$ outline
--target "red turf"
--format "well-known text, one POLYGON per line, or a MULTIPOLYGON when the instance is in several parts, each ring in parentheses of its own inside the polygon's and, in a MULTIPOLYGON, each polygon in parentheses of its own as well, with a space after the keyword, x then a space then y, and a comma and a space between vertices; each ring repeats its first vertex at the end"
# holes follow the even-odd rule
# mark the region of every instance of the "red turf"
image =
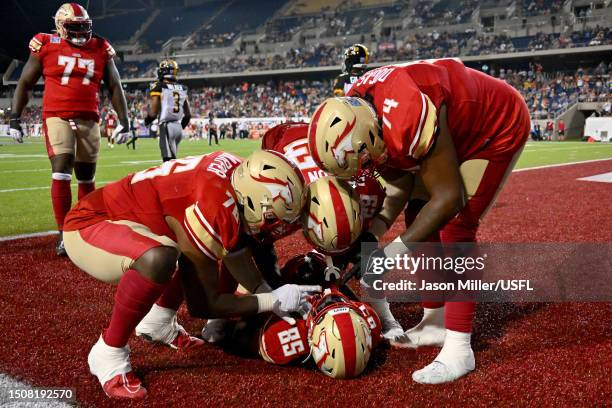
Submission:
MULTIPOLYGON (((612 337, 610 333, 612 309, 611 303, 567 304, 480 304, 473 339, 478 370, 455 383, 439 386, 423 386, 411 382, 410 373, 430 362, 437 352, 433 347, 414 350, 379 349, 365 374, 358 379, 346 381, 331 380, 316 371, 301 367, 274 367, 260 360, 244 360, 207 345, 198 351, 182 354, 167 348, 132 339, 132 363, 148 388, 149 394, 145 402, 132 404, 138 406, 276 405, 281 406, 450 406, 603 406, 611 402, 612 337)), ((114 289, 92 279, 72 265, 69 260, 54 257, 52 237, 0 243, 0 307, 3 312, 0 316, 0 371, 40 386, 72 386, 80 404, 90 406, 125 405, 107 400, 96 380, 88 373, 86 361, 87 353, 109 318, 114 289)), ((576 178, 612 170, 611 161, 512 174, 507 187, 483 225, 480 235, 481 240, 503 242, 575 241, 612 242, 612 227, 610 223, 612 186, 604 183, 578 182, 576 178)), ((405 328, 419 321, 420 313, 417 305, 395 305, 394 310, 405 328)), ((282 243, 284 258, 299 252, 304 246, 302 239, 289 239, 282 243)), ((187 329, 196 334, 203 322, 191 319, 182 311, 181 316, 187 329)))

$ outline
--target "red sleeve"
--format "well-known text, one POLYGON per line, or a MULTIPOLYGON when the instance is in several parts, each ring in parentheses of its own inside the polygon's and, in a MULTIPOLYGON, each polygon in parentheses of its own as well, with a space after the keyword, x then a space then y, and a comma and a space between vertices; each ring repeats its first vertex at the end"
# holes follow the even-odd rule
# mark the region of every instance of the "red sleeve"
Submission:
POLYGON ((270 317, 261 330, 260 343, 260 355, 266 361, 273 364, 285 365, 302 358, 308 356, 310 352, 308 344, 306 322, 302 319, 297 319, 295 325, 291 325, 282 319, 274 315, 270 317))
POLYGON ((412 159, 417 160, 422 159, 428 152, 432 145, 436 134, 438 121, 438 111, 443 101, 441 98, 433 102, 428 95, 421 91, 415 82, 401 66, 386 66, 366 73, 349 91, 349 95, 356 96, 368 94, 373 97, 373 104, 382 123, 383 135, 390 157, 396 160, 412 159))
POLYGON ((115 50, 107 40, 103 39, 103 46, 106 58, 107 61, 113 58, 116 54, 115 50))
POLYGON ((48 39, 48 35, 43 33, 39 33, 32 37, 32 38, 29 43, 29 49, 31 53, 32 54, 36 55, 40 55, 43 50, 43 46, 47 43, 48 39))
POLYGON ((214 260, 220 260, 236 246, 240 232, 240 227, 235 199, 228 189, 222 196, 220 192, 214 190, 200 196, 200 200, 186 208, 183 226, 195 247, 200 249, 202 253, 214 260))

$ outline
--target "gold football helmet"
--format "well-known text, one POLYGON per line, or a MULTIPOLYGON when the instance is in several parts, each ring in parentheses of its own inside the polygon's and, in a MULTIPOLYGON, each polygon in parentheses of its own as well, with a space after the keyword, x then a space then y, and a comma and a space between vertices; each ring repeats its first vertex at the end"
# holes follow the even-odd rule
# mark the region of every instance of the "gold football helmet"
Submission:
POLYGON ((164 80, 175 82, 177 79, 179 67, 178 64, 175 60, 171 59, 165 59, 160 62, 157 72, 159 81, 164 80))
POLYGON ((76 46, 83 46, 92 38, 92 21, 89 17, 86 9, 77 3, 64 3, 57 11, 54 17, 55 24, 57 33, 60 37, 76 46))
POLYGON ((313 158, 321 168, 338 177, 353 177, 360 168, 384 161, 386 157, 386 148, 382 136, 382 132, 376 115, 372 107, 364 99, 353 97, 338 97, 326 99, 317 109, 310 122, 308 133, 309 148, 313 158))
POLYGON ((304 180, 298 168, 278 152, 265 150, 258 150, 245 159, 233 172, 231 181, 241 208, 242 217, 248 233, 253 235, 274 230, 282 223, 293 223, 298 220, 303 204, 304 180))
POLYGON ((356 305, 339 292, 328 290, 315 301, 307 319, 308 335, 312 356, 318 368, 325 374, 333 378, 352 378, 361 374, 367 365, 372 349, 372 336, 369 326, 356 305))
POLYGON ((307 240, 320 251, 327 254, 335 254, 343 252, 351 246, 361 233, 362 227, 359 195, 347 182, 332 176, 327 176, 319 179, 309 185, 306 191, 305 208, 302 215, 303 232, 307 240))

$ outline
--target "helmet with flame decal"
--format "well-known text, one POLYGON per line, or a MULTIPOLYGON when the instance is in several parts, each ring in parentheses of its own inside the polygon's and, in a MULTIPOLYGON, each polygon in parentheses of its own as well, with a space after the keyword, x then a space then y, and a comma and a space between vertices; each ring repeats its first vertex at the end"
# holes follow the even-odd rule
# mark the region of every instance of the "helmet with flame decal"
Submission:
POLYGON ((336 254, 344 252, 350 248, 362 231, 360 203, 359 197, 354 189, 345 181, 333 176, 327 176, 319 179, 310 184, 306 190, 305 208, 302 217, 302 227, 306 239, 320 251, 326 254, 336 254))
POLYGON ((249 234, 256 234, 273 230, 283 223, 293 223, 298 220, 303 204, 304 181, 299 169, 282 155, 274 151, 258 150, 246 158, 232 173, 232 185, 236 193, 242 219, 249 234))
POLYGON ((309 125, 308 138, 310 152, 313 158, 321 168, 338 177, 352 177, 362 168, 370 164, 384 161, 386 150, 378 120, 373 108, 363 99, 355 97, 337 97, 325 100, 316 110, 309 125))
POLYGON ((315 297, 311 311, 307 317, 308 337, 312 356, 318 368, 325 374, 333 378, 352 378, 361 374, 367 365, 372 349, 372 336, 371 331, 357 303, 352 301, 336 290, 328 289, 322 294, 315 297))

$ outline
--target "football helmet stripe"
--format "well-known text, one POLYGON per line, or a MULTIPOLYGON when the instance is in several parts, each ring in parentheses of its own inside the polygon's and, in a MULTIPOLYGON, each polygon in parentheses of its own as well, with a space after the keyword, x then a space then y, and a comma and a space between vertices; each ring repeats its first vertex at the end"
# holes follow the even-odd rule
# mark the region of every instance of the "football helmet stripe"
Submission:
POLYGON ((350 378, 354 376, 356 361, 356 335, 353 324, 353 320, 351 319, 350 312, 346 311, 347 312, 335 314, 333 317, 336 323, 342 343, 345 371, 345 377, 350 378))
POLYGON ((351 230, 345 206, 341 195, 337 187, 334 182, 334 178, 328 181, 333 208, 334 206, 335 219, 338 237, 337 247, 342 248, 349 246, 351 242, 351 230))

